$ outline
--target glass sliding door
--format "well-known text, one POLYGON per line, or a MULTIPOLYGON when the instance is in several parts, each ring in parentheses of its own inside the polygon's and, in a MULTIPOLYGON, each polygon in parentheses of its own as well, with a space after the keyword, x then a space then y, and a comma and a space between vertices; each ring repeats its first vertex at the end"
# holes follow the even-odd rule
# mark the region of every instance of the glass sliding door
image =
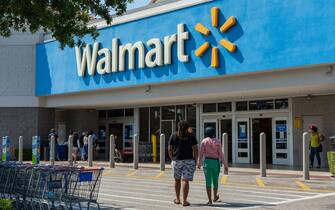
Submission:
POLYGON ((237 146, 237 163, 250 163, 250 146, 249 127, 249 119, 237 119, 237 142, 236 140, 237 146))
POLYGON ((273 136, 272 148, 273 154, 272 153, 273 160, 273 164, 286 165, 288 165, 288 118, 286 117, 275 117, 277 118, 273 118, 273 132, 272 136, 273 136))

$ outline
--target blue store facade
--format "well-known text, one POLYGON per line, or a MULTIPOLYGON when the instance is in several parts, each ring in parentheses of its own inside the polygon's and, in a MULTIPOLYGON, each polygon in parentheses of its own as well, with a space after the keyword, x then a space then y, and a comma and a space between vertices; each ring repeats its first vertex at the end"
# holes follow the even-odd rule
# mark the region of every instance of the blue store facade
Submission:
MULTIPOLYGON (((327 137, 335 133, 333 121, 335 105, 335 82, 333 72, 333 65, 335 61, 335 3, 329 0, 313 1, 298 0, 294 1, 262 0, 255 2, 244 0, 182 0, 143 8, 115 18, 111 26, 106 26, 102 20, 95 23, 99 26, 100 36, 95 40, 89 37, 85 38, 86 45, 81 47, 60 49, 58 42, 50 40, 36 45, 36 73, 35 94, 43 100, 43 107, 55 109, 55 126, 62 135, 66 136, 70 130, 82 131, 90 128, 98 132, 101 158, 107 157, 109 134, 117 135, 117 145, 126 155, 131 153, 132 137, 135 132, 140 135, 142 161, 152 161, 151 144, 162 132, 168 136, 174 131, 179 120, 184 119, 189 121, 198 139, 202 139, 204 128, 211 126, 216 129, 218 139, 225 131, 229 136, 229 160, 234 163, 259 163, 259 132, 267 133, 267 161, 272 164, 300 166, 302 153, 301 136, 310 124, 316 124, 327 137)), ((325 142, 325 149, 331 148, 330 142, 325 142)))

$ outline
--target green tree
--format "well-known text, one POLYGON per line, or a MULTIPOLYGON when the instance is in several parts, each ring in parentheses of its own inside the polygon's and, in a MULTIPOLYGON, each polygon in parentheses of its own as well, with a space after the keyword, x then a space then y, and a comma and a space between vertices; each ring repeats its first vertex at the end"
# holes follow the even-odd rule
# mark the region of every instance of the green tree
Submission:
POLYGON ((132 2, 134 0, 0 0, 0 36, 9 37, 11 34, 12 30, 25 32, 28 31, 34 33, 40 30, 51 33, 54 38, 59 41, 61 49, 67 45, 71 47, 83 44, 82 38, 89 33, 95 40, 99 34, 95 26, 87 24, 91 21, 92 17, 103 17, 109 25, 112 21, 111 11, 114 11, 116 15, 122 15, 126 10, 127 4, 132 2))

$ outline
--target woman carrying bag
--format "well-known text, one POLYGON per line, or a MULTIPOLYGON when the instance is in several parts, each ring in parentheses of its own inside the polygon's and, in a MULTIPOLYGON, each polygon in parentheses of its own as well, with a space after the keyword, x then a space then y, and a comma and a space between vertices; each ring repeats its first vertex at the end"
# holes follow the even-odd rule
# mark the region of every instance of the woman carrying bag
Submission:
POLYGON ((223 163, 225 171, 228 171, 228 165, 223 155, 222 150, 221 144, 219 140, 215 138, 215 129, 211 127, 207 127, 205 130, 205 139, 202 140, 200 147, 200 151, 198 164, 198 168, 201 169, 202 164, 206 182, 206 190, 208 198, 208 202, 207 205, 212 205, 213 201, 215 202, 219 200, 218 189, 218 184, 220 169, 223 163), (212 189, 212 184, 213 186, 214 196, 213 200, 211 194, 212 189))

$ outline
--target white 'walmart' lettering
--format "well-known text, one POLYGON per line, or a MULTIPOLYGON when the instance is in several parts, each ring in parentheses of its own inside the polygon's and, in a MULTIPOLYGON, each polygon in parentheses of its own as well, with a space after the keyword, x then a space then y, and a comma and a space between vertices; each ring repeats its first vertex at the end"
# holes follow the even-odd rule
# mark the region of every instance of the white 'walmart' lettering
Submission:
POLYGON ((112 39, 112 49, 105 48, 99 49, 100 44, 96 41, 93 45, 93 50, 90 44, 85 45, 83 48, 77 47, 75 48, 77 67, 77 72, 80 77, 84 77, 86 68, 89 76, 94 76, 96 72, 101 75, 106 74, 125 71, 126 65, 126 56, 128 53, 128 70, 135 70, 136 59, 135 58, 137 52, 138 69, 142 69, 147 67, 152 68, 159 66, 167 65, 171 64, 172 50, 173 43, 177 43, 177 57, 180 62, 189 62, 189 56, 185 54, 185 41, 189 39, 189 32, 185 32, 184 24, 178 24, 177 29, 177 34, 173 34, 169 36, 164 36, 164 44, 159 38, 154 38, 147 41, 146 44, 150 49, 147 53, 143 42, 137 42, 133 44, 129 43, 124 45, 119 46, 119 42, 117 38, 112 39))

